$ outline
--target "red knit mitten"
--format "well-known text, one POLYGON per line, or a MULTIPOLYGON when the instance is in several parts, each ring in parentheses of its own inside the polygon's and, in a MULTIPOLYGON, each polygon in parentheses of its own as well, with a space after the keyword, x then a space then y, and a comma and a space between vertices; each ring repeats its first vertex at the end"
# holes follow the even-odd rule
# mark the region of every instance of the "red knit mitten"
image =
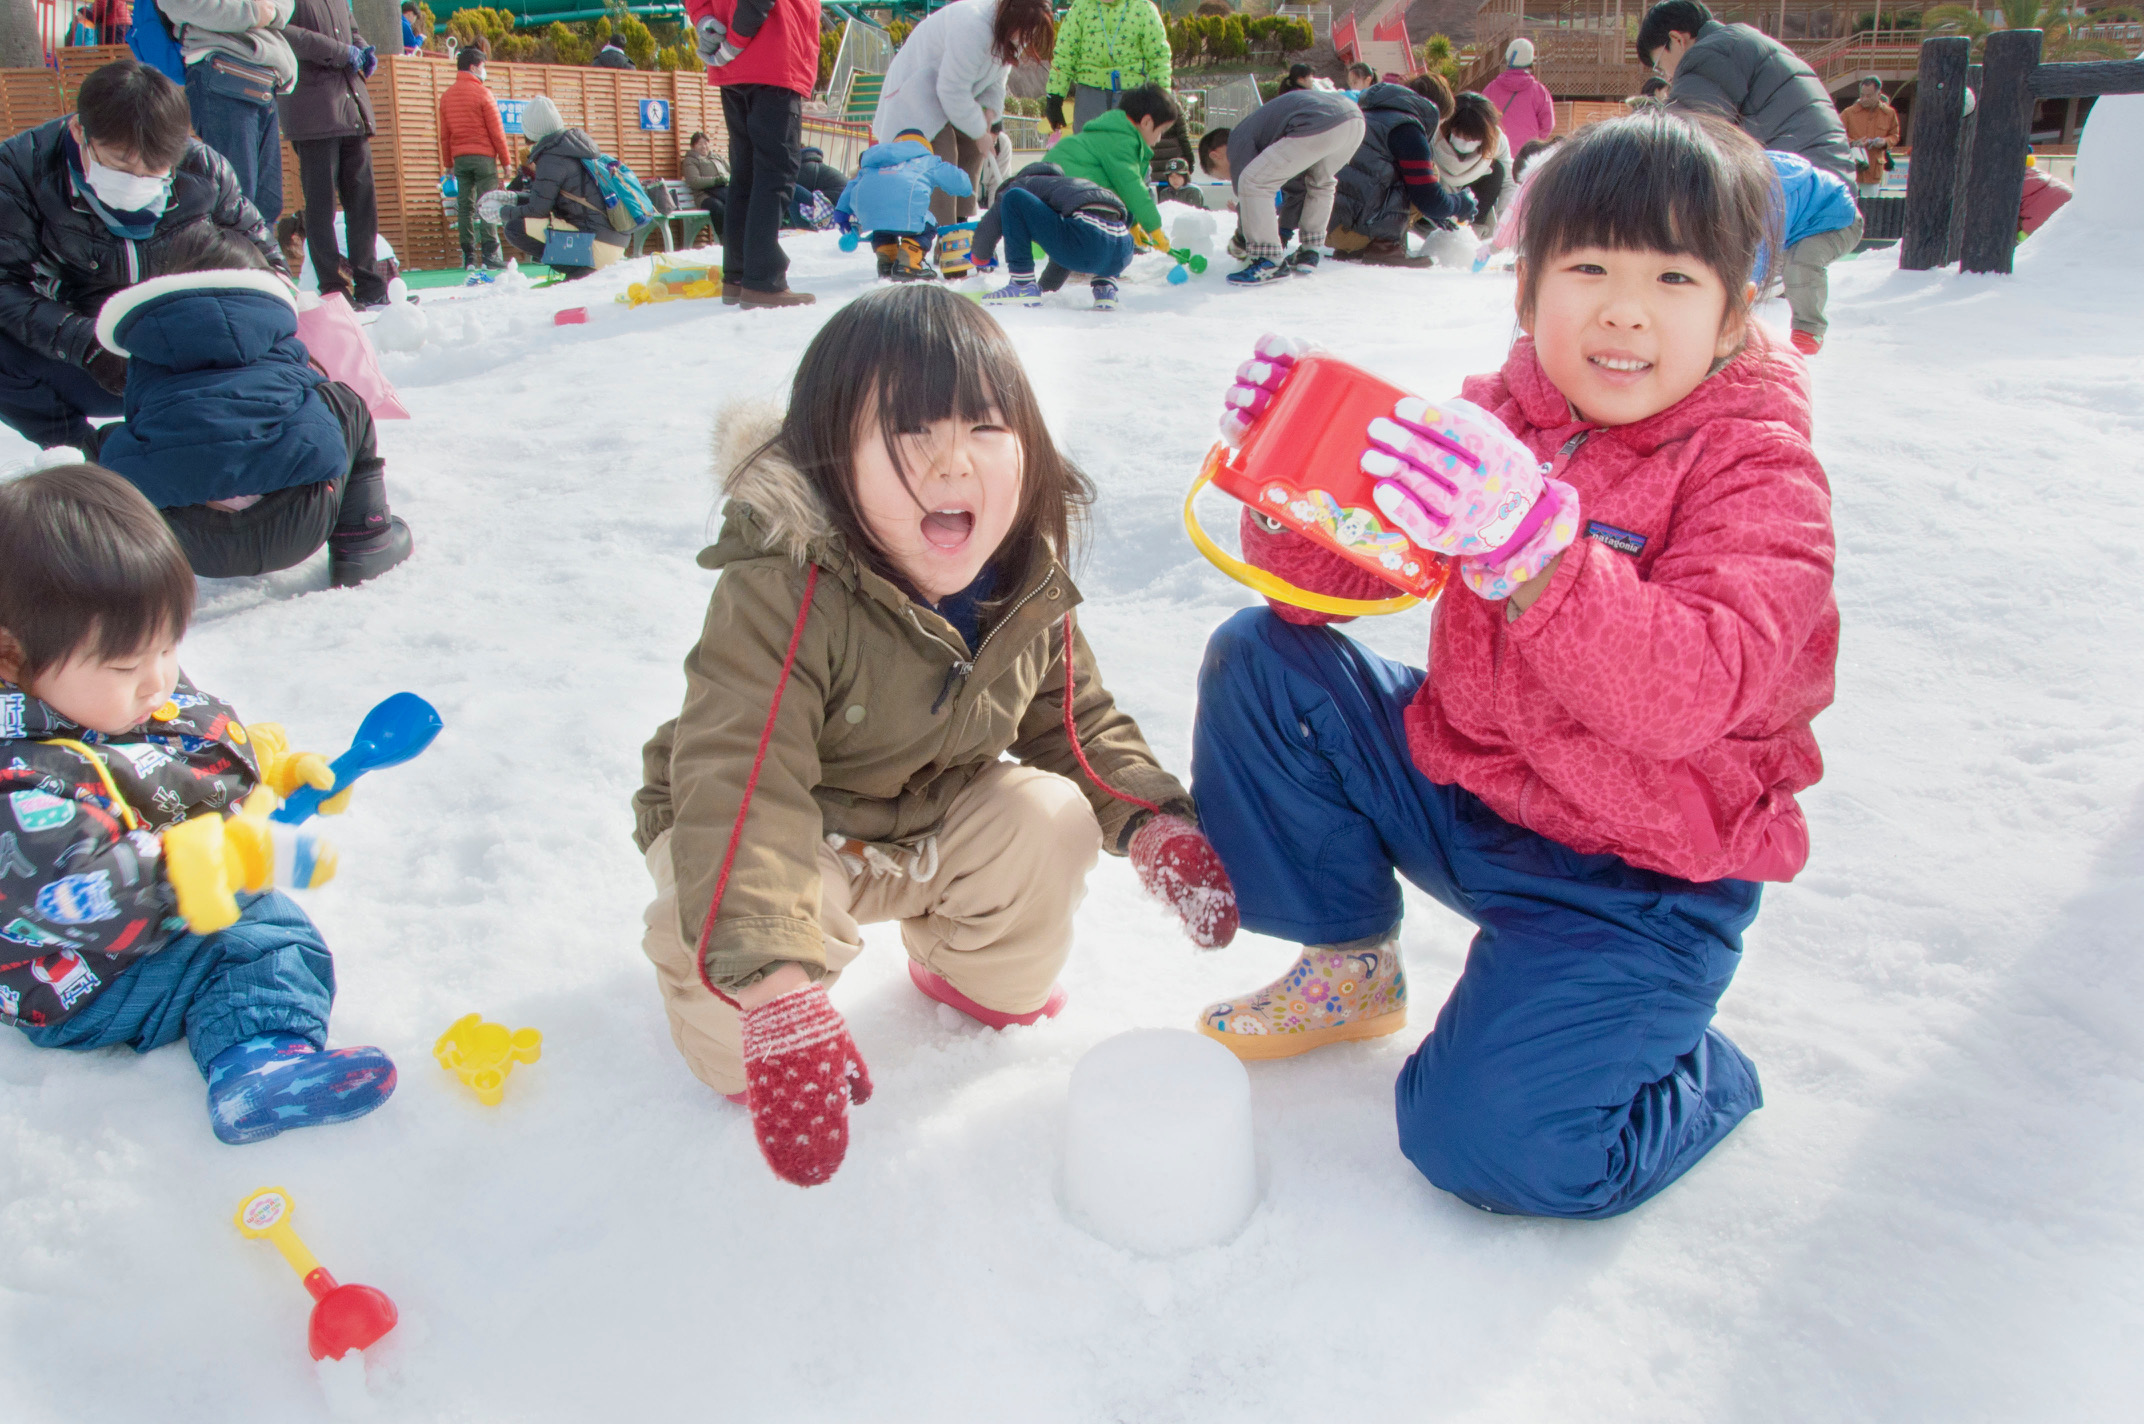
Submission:
POLYGON ((1197 826, 1177 815, 1154 815, 1135 833, 1129 847, 1130 857, 1146 890, 1175 909, 1192 941, 1203 949, 1220 948, 1230 943, 1240 924, 1236 895, 1226 870, 1209 840, 1197 826))
MULTIPOLYGON (((1247 506, 1242 511, 1239 533, 1244 560, 1298 587, 1336 597, 1363 600, 1390 598, 1394 587, 1381 578, 1318 545, 1305 536, 1267 520, 1257 511, 1247 506)), ((1338 615, 1305 609, 1268 596, 1268 605, 1282 620, 1299 625, 1339 624, 1353 621, 1352 615, 1338 615)))
POLYGON ((776 1176, 802 1187, 826 1182, 841 1165, 848 1141, 848 1106, 869 1100, 872 1081, 845 1023, 819 985, 782 995, 742 1014, 741 1022, 748 1105, 760 1149, 776 1176))

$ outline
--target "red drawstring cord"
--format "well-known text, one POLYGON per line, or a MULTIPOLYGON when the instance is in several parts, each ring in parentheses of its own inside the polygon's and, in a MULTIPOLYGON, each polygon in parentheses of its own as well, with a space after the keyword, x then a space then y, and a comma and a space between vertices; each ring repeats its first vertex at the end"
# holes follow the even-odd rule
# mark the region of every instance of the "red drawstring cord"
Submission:
POLYGON ((1093 783, 1113 798, 1157 814, 1164 813, 1159 805, 1122 792, 1111 786, 1098 775, 1089 762, 1081 744, 1074 720, 1074 697, 1073 616, 1068 610, 1063 619, 1065 686, 1064 705, 1065 727, 1068 740, 1082 769, 1093 783))
MULTIPOLYGON (((710 993, 735 1008, 738 1002, 715 987, 708 974, 705 962, 706 948, 733 866, 740 838, 776 723, 781 701, 793 668, 815 590, 819 569, 816 564, 808 565, 806 588, 736 819, 729 838, 713 895, 698 941, 696 959, 700 980, 710 993)), ((1063 621, 1065 684, 1064 708, 1067 739, 1082 769, 1095 785, 1113 798, 1160 815, 1161 806, 1115 789, 1094 770, 1083 749, 1074 719, 1075 676, 1072 614, 1067 611, 1063 621)))
POLYGON ((727 846, 709 908, 697 943, 696 960, 701 981, 714 996, 733 1007, 740 1007, 737 1001, 716 988, 709 977, 705 962, 706 949, 733 865, 742 831, 771 740, 785 688, 792 672, 815 590, 819 569, 815 563, 807 565, 807 580, 802 602, 785 655, 766 721, 727 846))

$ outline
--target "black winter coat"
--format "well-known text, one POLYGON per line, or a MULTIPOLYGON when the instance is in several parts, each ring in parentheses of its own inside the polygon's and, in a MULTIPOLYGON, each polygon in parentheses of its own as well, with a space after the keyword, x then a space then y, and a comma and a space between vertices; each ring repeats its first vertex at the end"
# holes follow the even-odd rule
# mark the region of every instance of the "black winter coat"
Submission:
POLYGON ((1672 107, 1708 111, 1737 124, 1763 148, 1795 153, 1853 183, 1856 169, 1842 119, 1823 82, 1805 61, 1780 42, 1747 25, 1707 21, 1677 65, 1667 97, 1672 107))
POLYGON ((374 135, 374 115, 364 79, 350 61, 349 49, 366 45, 344 0, 294 0, 293 14, 282 32, 298 61, 298 85, 293 93, 278 100, 282 136, 292 141, 374 135))
POLYGON ((186 926, 176 918, 176 897, 164 875, 157 834, 188 817, 233 806, 259 783, 257 762, 232 708, 196 690, 182 673, 171 703, 177 715, 116 736, 93 736, 36 698, 0 681, 0 797, 8 805, 0 824, 0 883, 7 897, 0 905, 0 1024, 54 1025, 81 1011, 137 960, 161 949, 186 926), (87 755, 54 739, 84 743, 105 769, 139 828, 132 829, 87 755))
POLYGON ((42 355, 80 366, 97 350, 94 321, 105 300, 115 291, 161 273, 160 260, 173 235, 193 223, 209 221, 254 244, 278 273, 288 270, 256 208, 243 196, 229 163, 207 146, 192 139, 174 171, 170 203, 149 238, 134 241, 113 233, 76 193, 65 154, 67 119, 60 117, 0 143, 0 329, 42 355))
POLYGON ((604 206, 603 194, 585 162, 600 157, 600 152, 585 129, 569 127, 547 136, 533 146, 528 160, 534 172, 518 206, 502 215, 506 221, 549 217, 594 235, 598 241, 623 246, 628 234, 613 228, 604 206))
MULTIPOLYGON (((1358 100, 1366 122, 1363 143, 1339 173, 1332 223, 1373 238, 1399 239, 1409 228, 1410 196, 1402 180, 1392 141, 1394 130, 1411 125, 1420 136, 1419 150, 1426 156, 1441 119, 1434 102, 1401 85, 1382 83, 1367 88, 1358 100)), ((1439 186, 1435 211, 1424 209, 1421 216, 1434 220, 1448 218, 1460 210, 1459 203, 1439 186)), ((1299 224, 1301 195, 1299 191, 1292 209, 1299 224)), ((1284 212, 1283 226, 1295 225, 1284 212)))
MULTIPOLYGON (((1128 208, 1116 193, 1086 179, 1068 176, 1057 166, 1045 161, 1031 163, 999 187, 1000 195, 1009 189, 1020 188, 1043 200, 1053 211, 1065 216, 1084 210, 1118 223, 1129 223, 1128 208)), ((1002 218, 999 206, 993 206, 979 221, 971 243, 971 255, 986 265, 994 263, 996 249, 1002 237, 1002 218)))

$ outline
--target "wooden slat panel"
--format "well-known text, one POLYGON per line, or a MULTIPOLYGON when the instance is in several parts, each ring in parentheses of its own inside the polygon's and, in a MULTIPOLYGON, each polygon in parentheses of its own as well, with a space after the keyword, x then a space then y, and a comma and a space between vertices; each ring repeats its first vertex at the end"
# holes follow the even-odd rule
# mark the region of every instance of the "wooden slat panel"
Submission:
MULTIPOLYGON (((705 83, 704 71, 634 72, 563 66, 493 63, 487 66, 491 88, 501 99, 549 95, 569 124, 587 128, 601 149, 623 160, 645 182, 682 176, 681 159, 692 131, 707 131, 718 152, 726 151, 727 139, 717 91, 705 83), (668 133, 644 131, 639 127, 639 101, 644 97, 670 100, 673 125, 668 133)), ((438 268, 459 262, 458 239, 439 192, 437 99, 455 79, 454 63, 446 57, 384 55, 367 87, 377 116, 372 151, 380 226, 407 268, 438 268)), ((123 46, 66 48, 58 73, 40 68, 0 70, 0 123, 10 135, 71 111, 75 89, 86 74, 130 52, 123 46)), ((283 147, 286 211, 303 205, 295 153, 287 142, 283 147)), ((517 159, 527 154, 526 141, 508 136, 517 159)))

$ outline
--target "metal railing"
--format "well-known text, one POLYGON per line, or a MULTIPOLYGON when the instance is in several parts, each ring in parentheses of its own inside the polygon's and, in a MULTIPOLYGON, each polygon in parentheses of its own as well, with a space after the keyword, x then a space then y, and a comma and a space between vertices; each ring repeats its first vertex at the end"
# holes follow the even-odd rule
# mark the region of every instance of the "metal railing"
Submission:
POLYGON ((1303 19, 1310 22, 1315 41, 1330 43, 1332 27, 1332 9, 1330 5, 1313 5, 1283 4, 1275 9, 1274 14, 1282 17, 1303 19))
POLYGON ((830 110, 837 115, 844 111, 855 74, 859 71, 882 74, 887 72, 896 49, 885 30, 850 18, 844 22, 843 33, 830 76, 826 97, 830 110))

